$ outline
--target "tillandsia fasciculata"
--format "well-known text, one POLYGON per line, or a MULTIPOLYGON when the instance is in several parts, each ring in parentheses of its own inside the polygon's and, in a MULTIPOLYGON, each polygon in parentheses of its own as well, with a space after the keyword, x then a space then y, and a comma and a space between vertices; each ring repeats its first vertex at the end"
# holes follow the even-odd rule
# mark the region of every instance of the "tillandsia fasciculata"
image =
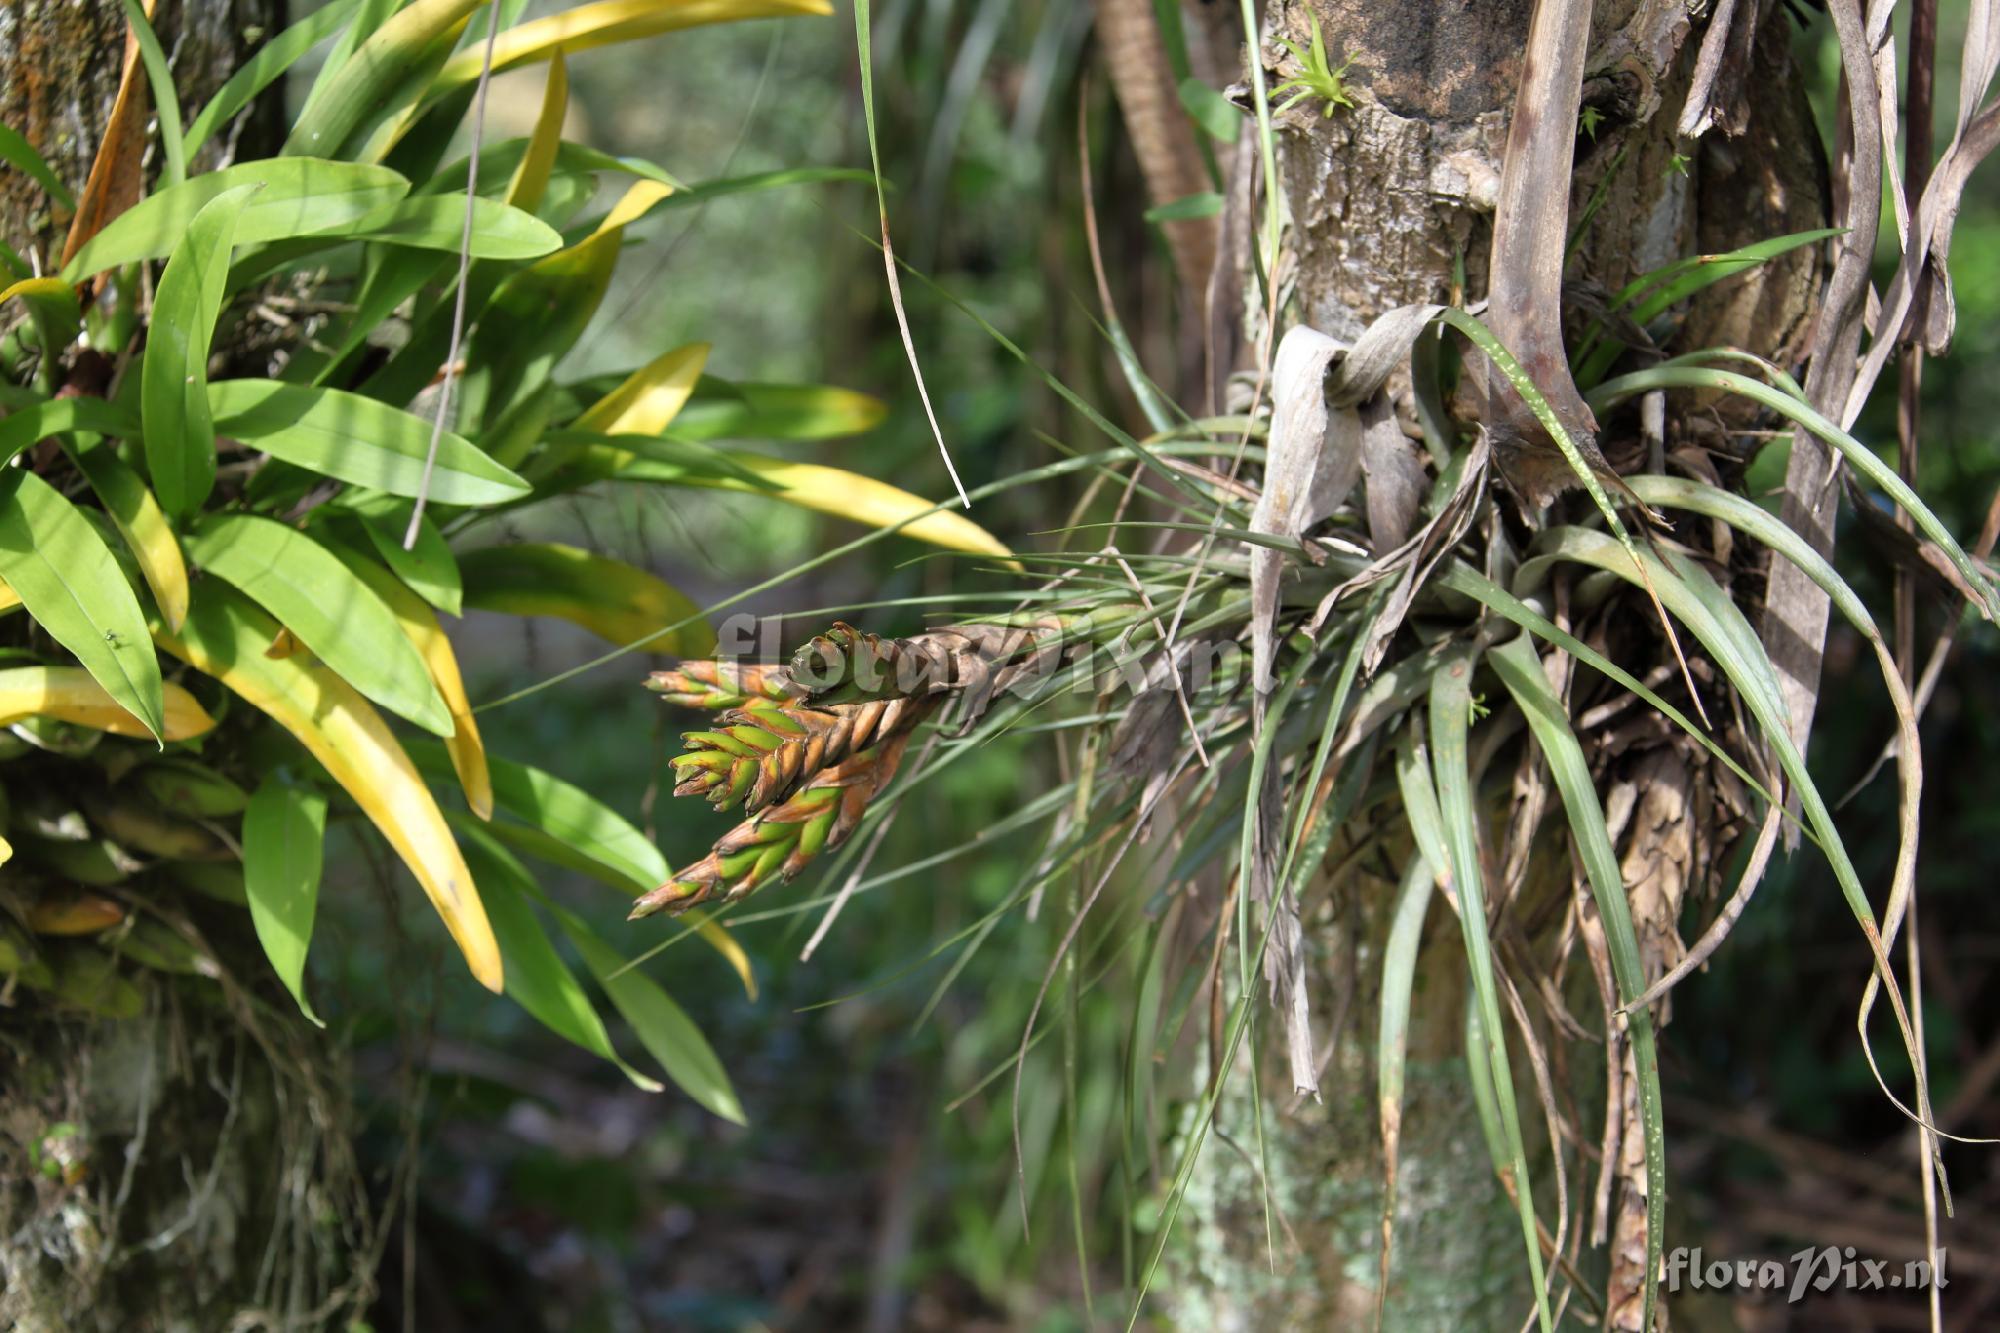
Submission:
MULTIPOLYGON (((670 703, 718 712, 714 727, 684 733, 685 751, 672 759, 676 796, 704 795, 718 812, 741 807, 745 818, 716 842, 709 853, 636 902, 633 919, 664 910, 675 913, 717 898, 734 902, 776 875, 789 881, 824 851, 840 846, 858 827, 871 802, 894 778, 910 741, 921 726, 949 706, 959 728, 970 727, 1004 694, 1035 696, 1072 678, 1088 685, 1096 678, 1095 649, 1132 631, 1137 608, 1116 606, 1081 616, 1046 615, 1021 621, 956 625, 908 638, 886 639, 839 622, 800 648, 787 665, 747 663, 722 658, 692 661, 651 675, 645 684, 670 703)), ((1131 683, 1159 693, 1142 669, 1131 683)), ((1128 677, 1144 654, 1122 663, 1128 677)), ((1127 737, 1119 752, 1134 750, 1138 741, 1127 737)))

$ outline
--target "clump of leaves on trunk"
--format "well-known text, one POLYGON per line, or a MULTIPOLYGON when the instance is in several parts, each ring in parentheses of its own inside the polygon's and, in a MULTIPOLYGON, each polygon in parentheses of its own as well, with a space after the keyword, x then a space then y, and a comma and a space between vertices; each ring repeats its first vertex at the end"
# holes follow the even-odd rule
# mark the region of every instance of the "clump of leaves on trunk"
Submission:
MULTIPOLYGON (((541 890, 527 863, 543 861, 637 895, 667 875, 660 853, 609 807, 535 767, 488 753, 444 622, 469 607, 570 620, 624 650, 703 654, 717 641, 703 610, 658 576, 594 552, 553 544, 495 544, 493 519, 605 481, 729 490, 829 511, 950 547, 1005 554, 984 530, 896 488, 839 470, 727 447, 727 440, 809 440, 867 430, 882 414, 874 399, 828 386, 734 383, 705 373, 706 345, 674 346, 628 374, 563 382, 556 368, 596 321, 641 218, 726 193, 853 179, 855 172, 806 169, 687 185, 659 166, 563 140, 568 54, 711 22, 830 13, 824 0, 588 5, 525 24, 469 0, 409 5, 336 0, 271 39, 211 101, 184 117, 144 12, 129 6, 138 59, 89 180, 73 193, 10 128, 7 157, 45 183, 53 217, 71 220, 61 252, 0 255, 0 758, 0 982, 6 1002, 31 1015, 136 1018, 154 987, 228 984, 249 1003, 275 979, 317 1023, 307 966, 329 823, 364 820, 426 893, 473 977, 652 1090, 664 1085, 626 1060, 570 957, 577 958, 664 1076, 720 1117, 744 1117, 721 1062, 667 991, 541 890), (187 163, 311 50, 331 41, 281 153, 190 174, 187 163), (452 153, 492 70, 545 66, 545 97, 532 135, 452 153), (224 947, 248 916, 271 970, 224 947)), ((712 925, 703 934, 749 979, 741 949, 712 925)))

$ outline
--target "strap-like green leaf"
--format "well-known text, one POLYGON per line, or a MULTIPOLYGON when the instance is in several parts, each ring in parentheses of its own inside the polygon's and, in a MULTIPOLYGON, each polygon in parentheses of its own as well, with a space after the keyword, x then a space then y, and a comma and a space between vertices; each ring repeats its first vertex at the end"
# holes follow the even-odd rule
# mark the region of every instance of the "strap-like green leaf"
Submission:
POLYGON ((325 794, 274 775, 266 778, 252 795, 243 817, 242 848, 245 888, 252 921, 268 959, 305 1016, 316 1025, 324 1026, 307 1000, 303 986, 304 967, 312 934, 323 864, 323 839, 327 806, 325 794))
POLYGON ((157 738, 165 727, 164 695, 159 668, 137 597, 110 549, 80 512, 35 473, 9 467, 0 478, 0 574, 39 625, 76 658, 117 703, 138 718, 157 738))
POLYGON ((557 918, 612 1001, 671 1080, 698 1103, 720 1117, 740 1125, 749 1123, 724 1067, 703 1034, 664 988, 638 968, 627 969, 625 960, 598 937, 579 916, 552 905, 557 918))
POLYGON ((304 534, 274 520, 230 512, 206 517, 188 539, 188 554, 202 571, 234 586, 260 604, 333 671, 367 698, 440 736, 450 735, 455 726, 424 662, 387 607, 337 557, 304 534))
POLYGON ((339 27, 362 0, 331 0, 269 41, 244 62, 208 102, 189 127, 185 138, 187 153, 194 154, 211 135, 296 63, 303 54, 339 27))
POLYGON ((73 212, 76 207, 76 199, 25 137, 8 125, 0 124, 0 159, 24 172, 42 186, 52 200, 64 209, 73 212))
POLYGON ((105 399, 81 396, 44 401, 17 410, 0 420, 0 465, 8 462, 22 451, 43 439, 75 431, 121 436, 138 433, 139 421, 129 412, 105 399))
MULTIPOLYGON (((1584 751, 1528 637, 1523 635, 1488 651, 1487 658, 1521 709, 1544 756, 1568 814, 1573 844, 1586 872, 1604 929, 1620 1000, 1630 1004, 1647 986, 1621 871, 1584 751)), ((1647 1274, 1658 1275, 1664 1240, 1666 1189, 1663 1110, 1651 1010, 1633 1009, 1625 1014, 1638 1083, 1646 1166, 1647 1274)), ((1647 1280, 1641 1328, 1652 1328, 1658 1281, 1647 1280)))
POLYGON ((1428 712, 1436 793, 1443 822, 1464 943, 1485 1047, 1484 1052, 1468 1049, 1466 1056, 1477 1072, 1482 1058, 1498 1108, 1503 1156, 1497 1163, 1511 1167, 1540 1328, 1549 1333, 1553 1326, 1532 1191, 1496 981, 1483 892, 1483 872, 1478 845, 1478 817, 1472 794, 1467 741, 1472 700, 1470 685, 1474 662, 1463 652, 1446 660, 1432 674, 1428 712))
POLYGON ((476 549, 459 557, 465 606, 524 615, 548 615, 566 619, 617 645, 637 642, 665 627, 695 618, 677 631, 647 643, 651 651, 698 657, 714 650, 715 635, 689 598, 653 575, 623 563, 558 543, 524 543, 476 549))
MULTIPOLYGON (((524 851, 586 873, 633 894, 646 892, 668 877, 670 868, 661 853, 628 821, 581 789, 531 766, 489 756, 488 763, 495 801, 500 809, 526 822, 541 837, 516 844, 524 851)), ((415 740, 406 748, 422 773, 434 780, 451 781, 452 767, 442 744, 415 740)), ((488 831, 508 842, 519 829, 494 823, 488 831)))
POLYGON ((532 875, 482 827, 462 820, 457 824, 466 856, 481 886, 482 896, 505 962, 506 994, 557 1035, 617 1066, 635 1086, 649 1092, 661 1091, 664 1085, 636 1070, 619 1055, 595 1006, 567 963, 559 956, 544 926, 536 917, 528 898, 537 894, 532 875))
MULTIPOLYGON (((210 384, 209 399, 217 433, 252 443, 277 458, 344 481, 402 496, 415 496, 421 487, 432 426, 414 415, 361 395, 257 380, 229 380, 210 384)), ((441 435, 428 498, 436 503, 484 505, 520 498, 531 490, 527 483, 460 436, 448 430, 441 435)))
POLYGON ((406 585, 432 606, 453 615, 461 615, 462 583, 457 561, 441 533, 427 515, 419 521, 415 546, 405 550, 402 539, 408 528, 409 504, 385 495, 367 496, 350 493, 337 508, 352 515, 377 554, 406 585))
POLYGON ((142 365, 141 404, 146 465, 161 507, 178 519, 198 509, 212 490, 216 469, 215 433, 207 395, 207 364, 215 326, 224 300, 230 259, 239 215, 259 187, 247 184, 224 191, 199 209, 166 265, 156 293, 142 365))
POLYGON ((116 217, 80 249, 63 268, 62 277, 74 283, 94 274, 140 260, 161 258, 176 251, 195 216, 216 197, 246 184, 264 187, 238 215, 234 242, 241 246, 337 229, 366 216, 402 197, 409 189, 408 181, 388 168, 313 158, 257 160, 205 174, 162 190, 116 217))

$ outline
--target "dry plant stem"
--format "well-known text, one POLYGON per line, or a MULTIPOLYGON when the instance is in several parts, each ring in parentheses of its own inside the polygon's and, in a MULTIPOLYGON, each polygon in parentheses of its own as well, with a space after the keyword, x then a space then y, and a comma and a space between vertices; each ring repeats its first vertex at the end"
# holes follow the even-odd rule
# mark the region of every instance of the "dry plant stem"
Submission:
MULTIPOLYGON (((1173 84, 1172 69, 1158 25, 1153 0, 1097 0, 1095 22, 1101 51, 1151 203, 1157 207, 1201 192, 1210 188, 1190 118, 1181 110, 1173 84)), ((1184 289, 1196 293, 1205 284, 1214 262, 1217 227, 1213 217, 1163 223, 1163 229, 1184 289)))
POLYGON ((461 368, 461 352, 464 330, 474 204, 477 199, 478 163, 483 141, 488 90, 500 17, 497 3, 490 6, 481 69, 476 88, 472 142, 468 156, 466 195, 467 200, 462 227, 448 351, 423 470, 403 542, 404 550, 414 550, 433 478, 435 465, 452 400, 452 387, 461 368))
MULTIPOLYGON (((1521 85, 1514 104, 1493 227, 1488 322, 1497 337, 1517 358, 1573 437, 1594 447, 1596 424, 1571 375, 1561 329, 1561 281, 1567 239, 1568 199, 1592 0, 1538 0, 1533 13, 1521 85)), ((1517 430, 1542 433, 1497 369, 1489 369, 1489 410, 1496 418, 1502 401, 1517 430)))
MULTIPOLYGON (((1911 11, 1906 89, 1904 199, 1919 200, 1927 186, 1933 149, 1932 128, 1936 42, 1936 0, 1914 0, 1911 11)), ((1919 334, 1927 315, 1929 283, 1917 295, 1901 356, 1898 408, 1898 466, 1905 482, 1915 483, 1919 449, 1922 346, 1919 334)), ((1894 582, 1894 641, 1897 666, 1907 682, 1913 681, 1915 670, 1915 573, 1899 567, 1894 582)), ((1899 510, 1895 519, 1907 531, 1914 531, 1912 516, 1899 510)), ((1881 328, 1877 336, 1891 332, 1881 328)))
MULTIPOLYGON (((1857 0, 1829 0, 1828 7, 1840 42, 1850 118, 1846 129, 1853 146, 1846 183, 1845 237, 1814 327, 1805 390, 1810 405, 1838 421, 1855 380, 1855 359, 1861 332, 1863 298, 1881 217, 1881 130, 1874 69, 1857 0)), ((1785 697, 1793 741, 1805 751, 1816 704, 1830 600, 1806 574, 1786 561, 1774 561, 1768 584, 1763 639, 1785 697)), ((1833 451, 1804 431, 1795 432, 1785 481, 1782 518, 1823 555, 1831 551, 1834 515, 1831 486, 1835 473, 1833 451)))
POLYGON ((1782 820, 1782 807, 1773 805, 1768 810, 1737 888, 1708 928, 1677 965, 1631 1002, 1617 1007, 1621 1012, 1648 1007, 1705 964, 1725 940, 1751 899, 1772 854, 1782 820))

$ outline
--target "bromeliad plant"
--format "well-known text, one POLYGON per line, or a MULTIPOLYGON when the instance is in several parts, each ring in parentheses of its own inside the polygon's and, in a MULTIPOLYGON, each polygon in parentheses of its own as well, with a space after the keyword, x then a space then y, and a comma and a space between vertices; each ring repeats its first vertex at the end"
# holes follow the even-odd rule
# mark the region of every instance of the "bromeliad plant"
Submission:
MULTIPOLYGON (((625 821, 566 782, 487 753, 442 616, 473 608, 566 618, 623 647, 700 655, 716 642, 699 608, 658 577, 595 553, 552 544, 476 545, 483 522, 605 480, 734 490, 839 513, 953 548, 1005 554, 978 526, 866 477, 720 446, 725 439, 805 439, 860 432, 880 417, 874 400, 830 387, 732 383, 704 374, 705 346, 675 347, 628 375, 563 383, 554 370, 593 322, 641 218, 717 195, 855 176, 804 170, 685 186, 659 167, 563 140, 567 53, 706 23, 830 12, 825 0, 606 0, 519 25, 472 0, 336 0, 272 39, 185 127, 144 13, 129 8, 157 118, 157 178, 144 178, 139 151, 104 151, 74 199, 19 134, 5 144, 73 219, 60 255, 3 253, 0 407, 0 649, 0 973, 11 1002, 135 1014, 151 971, 216 975, 228 968, 203 928, 214 912, 246 909, 276 973, 311 1017, 305 977, 327 820, 363 815, 426 892, 473 975, 567 1038, 623 1065, 593 1004, 553 941, 566 936, 665 1073, 718 1115, 741 1117, 720 1062, 667 994, 541 892, 520 856, 575 870, 636 894, 666 875, 659 854, 625 821), (187 163, 322 40, 334 40, 280 153, 190 174, 187 163), (445 160, 489 68, 546 65, 546 93, 533 134, 445 160), (589 208, 605 185, 619 190, 607 212, 589 208), (189 889, 229 905, 195 906, 189 889)), ((145 137, 144 97, 130 97, 106 144, 145 137)), ((705 935, 742 967, 742 952, 713 926, 705 935)))
MULTIPOLYGON (((877 838, 852 838, 901 808, 886 780, 902 764, 906 794, 1002 731, 1034 725, 1073 739, 1063 774, 1019 812, 1047 831, 1005 903, 937 947, 966 959, 1002 916, 1067 892, 1066 926, 1012 1061, 1015 1139, 1043 1000, 1061 1013, 1064 1122, 1077 1125, 1077 1007, 1106 974, 1129 967, 1135 983, 1118 1095, 1126 1150, 1101 1152, 1124 1184, 1128 1292, 1144 1300, 1236 1063, 1268 990, 1298 1093, 1318 1093, 1313 926, 1339 904, 1370 927, 1381 998, 1376 1050, 1385 1178, 1379 1300, 1390 1290, 1405 1068, 1417 960, 1433 908, 1453 917, 1472 985, 1463 1016, 1469 1084, 1501 1184, 1518 1209, 1536 1323, 1549 1330, 1573 1301, 1615 1329, 1654 1329, 1667 1182, 1656 1039, 1667 993, 1722 944, 1787 831, 1826 858, 1872 961, 1859 1029, 1884 999, 1913 1076, 1889 1095, 1920 1127, 1926 1198, 1942 1172, 1926 1083, 1918 980, 1890 962, 1913 896, 1921 763, 1911 692, 1868 608, 1822 552, 1757 500, 1772 470, 1828 458, 1808 502, 1818 504, 1839 471, 1861 507, 1888 502, 1910 521, 1907 553, 1979 618, 2000 617, 1993 576, 1851 428, 1913 309, 1949 307, 1937 266, 1969 167, 1999 140, 2000 109, 1978 109, 1991 70, 1970 52, 1961 131, 1922 201, 1904 200, 1908 245, 1866 352, 1838 340, 1842 321, 1859 321, 1879 191, 1856 189, 1808 381, 1731 347, 1671 353, 1671 312, 1702 288, 1832 234, 1822 230, 1671 264, 1612 296, 1566 345, 1563 267, 1574 119, 1589 5, 1541 0, 1532 50, 1495 227, 1488 317, 1435 305, 1389 310, 1349 344, 1297 326, 1274 345, 1270 409, 1133 439, 1045 371, 1042 377, 1113 442, 1005 485, 1094 472, 1119 501, 1100 524, 1087 496, 1058 550, 1017 557, 1049 577, 1022 589, 1017 610, 889 642, 838 625, 786 666, 694 661, 651 682, 672 702, 722 712, 675 762, 682 792, 746 814, 706 857, 641 899, 636 914, 736 900, 832 851, 830 916, 857 890, 877 838), (1803 756, 1811 711, 1745 612, 1766 587, 1794 577, 1873 648, 1898 721, 1899 854, 1878 913, 1803 756), (1208 1078, 1190 1118, 1161 1117, 1151 1071, 1206 1009, 1208 1078), (1610 1084, 1597 1132, 1549 1076, 1552 1042, 1601 1042, 1610 1084), (1582 1278, 1570 1162, 1597 1177, 1594 1231, 1610 1257, 1603 1287, 1582 1278), (1718 399, 1780 437, 1754 455, 1719 440, 1702 415, 1718 399), (1541 1106, 1559 1197, 1552 1221, 1534 1172, 1523 1089, 1541 1106), (1679 938, 1684 904, 1728 875, 1735 885, 1693 946, 1679 938), (1107 898, 1118 864, 1137 846, 1158 853, 1148 873, 1107 898), (1593 990, 1601 1019, 1585 1029, 1570 1002, 1593 990), (955 706, 961 726, 917 731, 955 706), (1178 1158, 1158 1163, 1158 1139, 1178 1140, 1178 1158), (1167 1222, 1141 1242, 1138 1214, 1167 1222), (1645 426, 1647 397, 1671 428, 1645 426)), ((1070 1134, 1068 1185, 1080 1248, 1090 1148, 1070 1134)), ((1263 1109, 1252 1077, 1236 1145, 1262 1144, 1263 1109)))

